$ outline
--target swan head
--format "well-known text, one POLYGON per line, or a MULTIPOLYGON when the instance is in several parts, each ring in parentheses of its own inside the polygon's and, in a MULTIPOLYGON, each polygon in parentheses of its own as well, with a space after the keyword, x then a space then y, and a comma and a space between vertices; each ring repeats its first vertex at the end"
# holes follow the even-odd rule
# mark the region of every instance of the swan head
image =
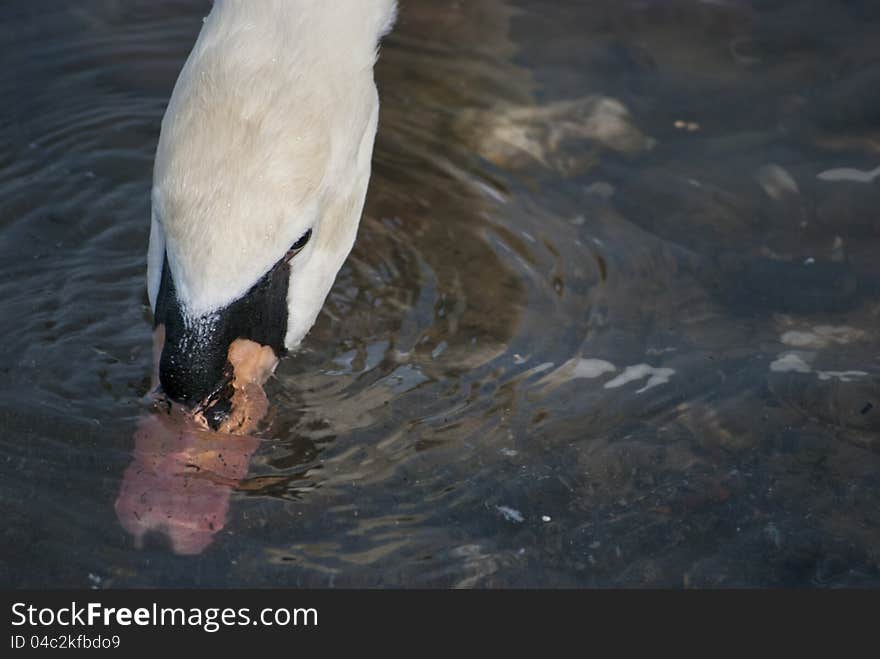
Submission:
POLYGON ((270 347, 278 357, 298 346, 314 323, 337 274, 353 245, 367 189, 379 105, 373 74, 378 42, 394 21, 395 0, 343 0, 331 3, 320 0, 217 0, 177 81, 164 117, 154 167, 150 245, 148 255, 148 292, 157 329, 165 330, 158 375, 166 396, 193 407, 216 395, 229 379, 228 349, 237 338, 270 347))

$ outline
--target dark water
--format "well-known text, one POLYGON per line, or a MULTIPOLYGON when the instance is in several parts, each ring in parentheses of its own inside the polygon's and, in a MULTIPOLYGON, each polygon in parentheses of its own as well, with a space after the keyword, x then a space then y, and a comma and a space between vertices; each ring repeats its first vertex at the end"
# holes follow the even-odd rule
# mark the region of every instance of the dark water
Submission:
POLYGON ((880 585, 880 180, 865 173, 880 165, 880 5, 870 0, 589 1, 404 1, 399 27, 385 43, 377 73, 383 104, 372 184, 358 242, 302 352, 284 361, 268 388, 272 406, 244 479, 233 481, 227 517, 201 555, 179 556, 155 533, 138 549, 114 511, 139 419, 150 418, 151 327, 144 283, 152 159, 165 102, 210 3, 205 1, 89 0, 73 3, 8 0, 0 9, 0 481, 0 584, 46 586, 876 586, 880 585))

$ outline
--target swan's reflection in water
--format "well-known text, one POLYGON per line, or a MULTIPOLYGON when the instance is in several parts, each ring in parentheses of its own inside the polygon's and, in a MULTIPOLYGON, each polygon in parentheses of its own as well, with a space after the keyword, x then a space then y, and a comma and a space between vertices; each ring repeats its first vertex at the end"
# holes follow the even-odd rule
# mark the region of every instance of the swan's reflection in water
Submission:
POLYGON ((176 407, 164 412, 160 410, 141 418, 134 436, 133 460, 125 471, 115 507, 120 522, 141 547, 146 535, 155 532, 167 539, 173 552, 179 554, 198 554, 208 547, 216 535, 226 524, 231 495, 247 474, 251 457, 260 445, 260 440, 254 437, 234 435, 206 430, 189 414, 176 407))

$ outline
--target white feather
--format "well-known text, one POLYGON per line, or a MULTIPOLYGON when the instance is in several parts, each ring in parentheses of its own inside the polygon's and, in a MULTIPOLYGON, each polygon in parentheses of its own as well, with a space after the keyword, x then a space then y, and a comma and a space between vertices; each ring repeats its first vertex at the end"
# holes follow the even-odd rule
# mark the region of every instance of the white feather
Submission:
POLYGON ((293 349, 313 324, 339 270, 353 245, 365 197, 378 115, 378 98, 372 74, 379 40, 391 27, 396 10, 396 0, 216 0, 174 89, 163 122, 154 168, 153 217, 148 263, 148 288, 153 306, 159 288, 163 246, 181 303, 188 314, 195 317, 220 309, 243 295, 275 264, 307 229, 313 229, 310 243, 291 261, 287 346, 293 349))

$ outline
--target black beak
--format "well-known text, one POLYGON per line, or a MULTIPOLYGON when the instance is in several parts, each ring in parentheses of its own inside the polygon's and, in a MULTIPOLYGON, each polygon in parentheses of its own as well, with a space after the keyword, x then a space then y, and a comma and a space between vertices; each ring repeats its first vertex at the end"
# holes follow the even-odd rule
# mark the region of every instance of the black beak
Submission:
POLYGON ((213 408, 215 414, 227 407, 231 392, 232 368, 228 361, 229 346, 238 338, 249 339, 263 345, 271 346, 278 358, 285 353, 284 340, 287 324, 287 294, 289 286, 289 264, 282 259, 243 296, 222 309, 197 317, 188 315, 179 301, 166 256, 154 317, 155 326, 165 325, 165 340, 159 364, 159 377, 162 389, 168 397, 191 408, 213 408))

